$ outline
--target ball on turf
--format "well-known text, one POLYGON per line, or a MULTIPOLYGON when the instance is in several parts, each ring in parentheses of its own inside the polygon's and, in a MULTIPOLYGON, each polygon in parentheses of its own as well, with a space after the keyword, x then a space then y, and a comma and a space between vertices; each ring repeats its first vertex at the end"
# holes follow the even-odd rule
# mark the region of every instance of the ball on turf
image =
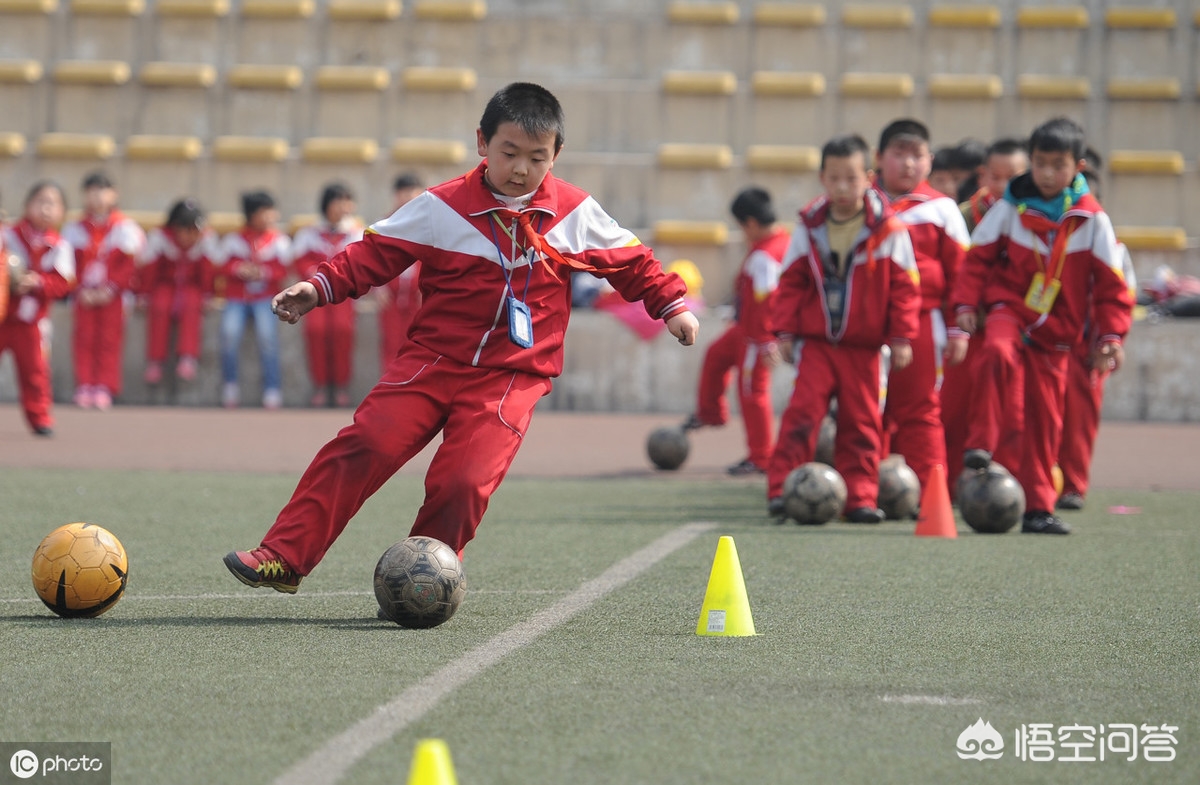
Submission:
POLYGON ((32 582, 36 593, 48 608, 58 615, 66 618, 99 616, 115 605, 125 590, 128 572, 128 556, 121 542, 109 530, 94 524, 77 522, 60 526, 45 537, 34 552, 31 569, 32 582))
POLYGON ((957 487, 957 503, 965 521, 974 531, 981 533, 1004 533, 1011 529, 1022 519, 1026 501, 1024 492, 1018 481, 1001 465, 994 462, 985 470, 965 470, 959 479, 957 487))
POLYGON ((839 517, 847 501, 847 488, 841 475, 832 467, 824 463, 810 462, 793 469, 785 478, 782 497, 786 516, 802 525, 820 525, 839 517))
POLYGON ((675 470, 682 466, 688 456, 690 449, 690 443, 686 433, 681 427, 662 427, 652 432, 648 437, 646 446, 648 457, 657 468, 665 470, 675 470))
POLYGON ((919 509, 921 490, 920 483, 914 470, 908 466, 903 456, 894 453, 880 462, 878 480, 878 505, 884 512, 888 520, 916 519, 919 509))
POLYGON ((432 537, 413 536, 394 544, 380 558, 374 571, 374 591, 380 607, 386 617, 405 628, 428 628, 435 627, 449 620, 463 600, 466 590, 465 574, 458 556, 450 546, 432 537))

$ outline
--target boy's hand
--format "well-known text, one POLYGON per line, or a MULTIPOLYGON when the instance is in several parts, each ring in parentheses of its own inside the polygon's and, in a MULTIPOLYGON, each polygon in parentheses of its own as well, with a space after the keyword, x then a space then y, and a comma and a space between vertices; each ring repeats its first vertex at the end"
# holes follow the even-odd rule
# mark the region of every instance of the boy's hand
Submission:
POLYGON ((40 274, 34 271, 27 270, 17 275, 13 288, 16 295, 21 296, 35 292, 41 288, 41 278, 40 274))
POLYGON ((891 357, 890 364, 891 370, 902 370, 912 363, 912 347, 908 342, 904 341, 890 341, 891 357))
POLYGON ((965 359, 968 348, 969 338, 965 336, 949 336, 944 352, 945 361, 950 365, 955 365, 960 363, 965 359))
MULTIPOLYGON (((684 311, 666 319, 666 325, 668 329, 678 340, 680 344, 687 346, 693 345, 698 337, 699 325, 697 318, 689 311, 684 311)), ((313 292, 315 298, 315 288, 313 292)))
POLYGON ((774 341, 769 343, 760 345, 759 354, 760 361, 768 368, 774 368, 780 365, 783 359, 780 349, 779 344, 774 341))
POLYGON ((272 311, 280 320, 290 324, 295 324, 303 315, 317 306, 318 296, 316 288, 310 282, 305 281, 293 285, 276 295, 272 301, 272 311))
POLYGON ((783 362, 790 364, 794 364, 795 360, 795 344, 793 338, 784 338, 782 337, 777 340, 777 350, 783 362))
POLYGON ((977 312, 973 310, 959 312, 956 316, 956 324, 960 329, 969 334, 973 334, 978 326, 978 321, 977 312))
POLYGON ((1092 367, 1101 373, 1115 372, 1122 366, 1124 357, 1123 346, 1117 342, 1107 342, 1102 344, 1093 352, 1092 367))

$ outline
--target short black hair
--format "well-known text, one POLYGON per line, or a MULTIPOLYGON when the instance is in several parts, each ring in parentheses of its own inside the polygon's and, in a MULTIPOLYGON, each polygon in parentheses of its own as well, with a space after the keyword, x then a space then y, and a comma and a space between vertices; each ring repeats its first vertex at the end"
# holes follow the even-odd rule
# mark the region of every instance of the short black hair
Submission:
POLYGON ((893 141, 903 137, 914 137, 928 144, 930 140, 930 135, 927 127, 919 121, 909 118, 894 120, 886 126, 881 133, 878 150, 881 154, 893 141))
POLYGON ((393 182, 391 190, 395 191, 424 188, 424 184, 420 177, 416 174, 411 172, 406 172, 397 176, 393 182))
POLYGON ((166 221, 166 226, 176 228, 189 228, 202 229, 207 223, 206 212, 197 200, 189 197, 175 202, 169 209, 166 221))
POLYGON ((835 137, 826 142, 821 151, 821 171, 825 170, 827 158, 849 158, 858 153, 862 155, 865 167, 870 168, 868 161, 869 147, 865 140, 860 135, 852 133, 835 137))
POLYGON ((964 171, 971 171, 982 165, 986 161, 987 147, 983 142, 975 139, 964 139, 952 148, 952 168, 964 171))
POLYGON ((1092 170, 1099 171, 1103 166, 1103 157, 1090 145, 1085 148, 1082 158, 1087 162, 1087 168, 1092 170))
POLYGON ((761 225, 768 226, 775 223, 777 218, 769 192, 759 186, 749 186, 738 192, 731 204, 730 209, 732 214, 739 223, 743 223, 749 219, 753 219, 761 225))
POLYGON ((948 171, 954 169, 954 156, 955 152, 954 148, 948 147, 943 147, 935 151, 931 160, 931 172, 948 171))
POLYGON ((272 195, 264 190, 256 190, 242 193, 241 198, 243 214, 246 220, 250 220, 253 215, 261 210, 275 208, 276 202, 272 195))
POLYGON ((326 185, 322 191, 319 204, 321 215, 324 216, 333 202, 344 199, 353 201, 355 198, 353 193, 349 187, 343 183, 335 182, 326 185))
POLYGON ((86 191, 94 188, 107 189, 115 188, 114 183, 106 172, 97 170, 86 175, 83 180, 81 186, 82 190, 86 191))
POLYGON ((43 179, 35 182, 26 193, 24 204, 27 207, 40 192, 47 189, 54 189, 58 194, 65 208, 67 202, 65 191, 57 181, 50 179, 43 179))
POLYGON ((511 121, 531 137, 539 137, 552 132, 555 136, 555 153, 561 149, 565 140, 565 117, 559 100, 547 89, 539 85, 526 82, 514 82, 498 90, 488 102, 480 119, 480 127, 485 141, 490 141, 502 123, 511 121))
POLYGON ((1081 125, 1066 117, 1057 117, 1040 124, 1030 136, 1029 145, 1031 152, 1069 152, 1074 160, 1083 160, 1086 148, 1085 133, 1081 125))
POLYGON ((1081 173, 1087 183, 1089 191, 1093 197, 1099 202, 1101 198, 1101 179, 1098 171, 1093 169, 1090 166, 1084 169, 1081 173))
POLYGON ((987 147, 985 160, 993 156, 1006 156, 1018 153, 1028 153, 1027 141, 1013 137, 1004 137, 995 140, 987 147))

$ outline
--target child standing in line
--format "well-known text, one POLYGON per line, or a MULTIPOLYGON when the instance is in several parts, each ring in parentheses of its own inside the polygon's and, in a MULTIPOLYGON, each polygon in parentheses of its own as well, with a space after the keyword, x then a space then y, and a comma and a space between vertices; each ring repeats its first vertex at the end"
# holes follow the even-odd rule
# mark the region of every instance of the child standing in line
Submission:
MULTIPOLYGON (((331 402, 338 407, 350 406, 350 387, 356 328, 356 309, 354 300, 347 300, 339 304, 318 310, 303 324, 310 375, 315 389, 309 404, 314 407, 328 406, 331 402)), ((295 273, 303 281, 315 274, 319 265, 343 250, 348 244, 362 239, 363 228, 354 217, 356 206, 353 194, 344 184, 334 183, 323 188, 319 204, 324 223, 301 228, 294 237, 292 248, 295 273)))
POLYGON ((205 211, 195 199, 182 199, 171 206, 164 226, 151 231, 145 251, 138 263, 139 290, 147 299, 146 384, 157 385, 163 381, 163 366, 169 352, 172 327, 176 327, 176 377, 182 381, 191 383, 196 377, 202 341, 202 327, 205 299, 212 286, 212 261, 219 253, 215 236, 206 229, 207 221, 205 211))
POLYGON ((1123 259, 1108 216, 1090 193, 1083 175, 1084 131, 1076 122, 1057 117, 1039 126, 1030 137, 1031 170, 1011 181, 1003 199, 990 209, 977 229, 967 263, 953 295, 960 328, 971 334, 982 321, 985 326, 964 457, 966 468, 983 469, 991 462, 1004 422, 1018 412, 1023 418, 1021 459, 1011 469, 1025 491, 1026 509, 1022 532, 1066 535, 1071 529, 1052 513, 1057 497, 1052 476, 1062 437, 1064 400, 1070 349, 1082 339, 1089 308, 1096 322, 1093 367, 1106 372, 1118 370, 1123 360, 1122 339, 1130 327, 1133 299, 1124 276, 1123 259))
POLYGON ((694 344, 699 324, 683 303, 685 288, 678 276, 665 274, 650 250, 607 215, 587 192, 553 177, 551 171, 564 143, 564 119, 560 103, 548 90, 531 83, 513 83, 499 90, 486 105, 477 132, 477 150, 483 161, 471 172, 424 192, 319 268, 316 275, 277 294, 272 304, 280 319, 293 324, 313 308, 364 295, 421 260, 424 301, 410 329, 410 337, 344 429, 318 452, 258 549, 228 553, 224 563, 243 584, 294 593, 364 502, 440 432, 443 438, 425 476, 426 497, 409 534, 437 538, 462 554, 517 453, 536 405, 562 369, 564 335, 569 314, 571 270, 585 270, 606 278, 628 300, 642 300, 684 346, 694 344))
MULTIPOLYGON (((420 262, 418 261, 403 273, 375 290, 379 311, 380 368, 385 369, 407 339, 408 329, 421 302, 419 283, 420 262)), ((426 190, 424 184, 414 173, 398 175, 393 184, 393 213, 426 190)))
POLYGON ((125 319, 124 293, 130 289, 136 259, 145 246, 145 234, 137 223, 122 214, 118 207, 118 193, 111 179, 102 172, 93 172, 82 182, 84 213, 80 220, 69 224, 63 229, 63 238, 74 247, 79 287, 74 291, 73 360, 76 388, 73 402, 82 408, 109 409, 121 390, 125 319))
POLYGON ((16 225, 0 230, 9 279, 9 296, 6 311, 0 321, 0 353, 12 351, 23 412, 32 432, 40 436, 51 436, 53 431, 51 376, 49 362, 48 308, 51 301, 66 297, 75 286, 75 260, 72 248, 58 233, 65 211, 65 197, 61 187, 51 181, 40 181, 32 186, 25 200, 23 217, 16 225))
POLYGON ((246 320, 253 320, 263 375, 262 405, 268 409, 279 409, 282 404, 282 376, 277 323, 272 313, 271 294, 282 286, 287 276, 290 257, 288 237, 277 230, 279 215, 274 198, 266 191, 252 191, 241 195, 245 224, 243 230, 224 237, 219 259, 215 260, 214 287, 217 296, 225 300, 221 318, 222 406, 236 409, 241 399, 239 380, 239 351, 246 320))
POLYGON ((877 503, 882 424, 879 410, 881 346, 890 345, 892 371, 903 370, 913 358, 911 344, 918 336, 918 275, 907 230, 871 183, 867 143, 857 135, 833 138, 822 149, 820 179, 825 193, 803 209, 786 254, 771 322, 785 357, 794 357, 796 376, 794 390, 782 418, 776 445, 767 473, 768 513, 783 515, 782 483, 793 468, 813 460, 821 423, 834 396, 838 401, 834 463, 847 485, 846 520, 855 523, 880 523, 884 516, 877 503))

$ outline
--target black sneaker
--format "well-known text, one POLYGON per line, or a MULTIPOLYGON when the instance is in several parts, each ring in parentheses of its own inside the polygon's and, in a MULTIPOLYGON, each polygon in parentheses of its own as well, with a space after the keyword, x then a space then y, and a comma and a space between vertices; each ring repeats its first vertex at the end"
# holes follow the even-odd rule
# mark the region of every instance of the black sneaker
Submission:
POLYGON ((787 519, 786 510, 784 501, 782 497, 776 497, 768 499, 767 510, 769 516, 773 518, 773 523, 782 523, 787 519))
POLYGON ((37 425, 32 428, 34 434, 38 436, 47 437, 53 436, 53 430, 50 426, 44 425, 37 425))
POLYGON ((1063 494, 1056 502, 1057 509, 1072 510, 1083 510, 1085 503, 1083 495, 1076 492, 1069 492, 1063 494))
POLYGON ((683 431, 686 432, 704 427, 705 423, 695 414, 690 414, 680 426, 683 431))
POLYGON ((988 451, 980 449, 969 449, 964 454, 963 462, 965 467, 974 470, 983 470, 987 469, 991 462, 992 454, 988 451))
POLYGON ((877 524, 883 522, 885 515, 881 509, 869 507, 859 507, 846 514, 846 521, 850 523, 871 524, 877 524))
POLYGON ((1022 527, 1022 533, 1048 534, 1065 535, 1071 532, 1070 526, 1049 512, 1043 511, 1026 512, 1023 518, 1022 527))
POLYGON ((765 474, 766 471, 748 458, 740 462, 730 466, 726 469, 726 473, 733 476, 738 476, 757 475, 765 474))

